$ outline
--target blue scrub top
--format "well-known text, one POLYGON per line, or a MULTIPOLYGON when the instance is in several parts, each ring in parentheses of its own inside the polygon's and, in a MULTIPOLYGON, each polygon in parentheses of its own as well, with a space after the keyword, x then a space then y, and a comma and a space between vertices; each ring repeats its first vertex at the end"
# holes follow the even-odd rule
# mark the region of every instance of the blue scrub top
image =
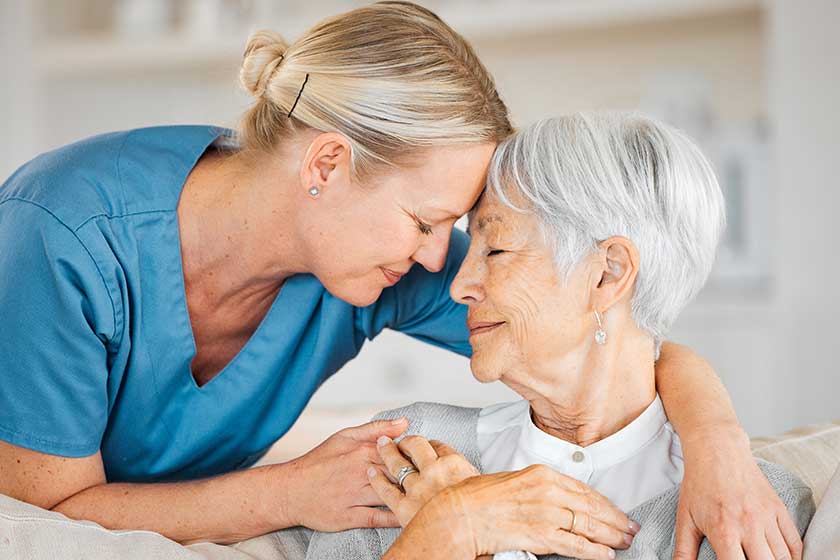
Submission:
POLYGON ((432 275, 418 265, 370 306, 359 309, 332 296, 312 274, 289 277, 251 339, 229 364, 205 386, 198 387, 189 368, 196 350, 186 305, 176 206, 187 176, 206 149, 218 139, 230 136, 230 131, 208 126, 166 126, 102 135, 41 155, 20 168, 0 188, 0 440, 41 452, 70 457, 86 457, 100 450, 109 482, 181 480, 213 475, 252 465, 293 424, 317 388, 385 327, 469 356, 466 308, 451 301, 448 288, 467 250, 468 237, 455 230, 444 271, 432 275))

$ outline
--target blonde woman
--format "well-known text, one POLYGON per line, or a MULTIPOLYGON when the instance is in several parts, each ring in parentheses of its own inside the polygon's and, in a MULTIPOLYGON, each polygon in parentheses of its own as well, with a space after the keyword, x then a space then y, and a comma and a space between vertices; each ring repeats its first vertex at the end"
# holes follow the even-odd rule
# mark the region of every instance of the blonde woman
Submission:
MULTIPOLYGON (((399 525, 369 484, 366 471, 379 460, 375 443, 380 436, 397 437, 407 424, 376 422, 337 433, 308 454, 286 464, 247 470, 294 422, 318 386, 358 352, 363 343, 388 327, 465 355, 470 354, 464 307, 448 299, 449 286, 469 243, 452 225, 476 203, 494 147, 512 131, 507 112, 490 76, 467 43, 430 11, 409 3, 384 2, 326 19, 289 46, 274 33, 256 33, 245 50, 240 80, 255 97, 238 134, 210 126, 167 126, 101 135, 37 157, 0 186, 0 316, 7 326, 0 342, 0 493, 112 529, 147 529, 181 542, 208 541, 228 543, 296 524, 329 532, 354 527, 399 525)), ((733 525, 755 496, 775 496, 752 464, 746 442, 722 386, 706 365, 686 350, 666 345, 656 371, 660 394, 687 451, 683 543, 733 525)), ((773 511, 761 510, 746 523, 746 530, 763 529, 773 511)))

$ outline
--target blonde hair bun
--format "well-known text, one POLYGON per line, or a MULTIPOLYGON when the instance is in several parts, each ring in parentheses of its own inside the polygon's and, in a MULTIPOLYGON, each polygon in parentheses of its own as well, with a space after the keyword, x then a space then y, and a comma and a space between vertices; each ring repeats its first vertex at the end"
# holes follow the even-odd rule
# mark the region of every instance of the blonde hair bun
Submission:
POLYGON ((279 34, 261 30, 249 38, 241 71, 241 83, 257 98, 243 117, 238 136, 243 150, 271 153, 281 141, 304 129, 339 132, 349 140, 353 173, 359 176, 381 166, 392 166, 410 158, 417 150, 439 145, 469 142, 499 142, 512 131, 507 109, 500 98, 491 77, 467 41, 426 8, 407 2, 383 2, 365 6, 321 21, 288 46, 279 34))
POLYGON ((253 33, 248 39, 240 72, 240 82, 255 98, 263 98, 268 84, 280 65, 283 61, 288 45, 283 37, 279 34, 270 30, 260 30, 253 33))

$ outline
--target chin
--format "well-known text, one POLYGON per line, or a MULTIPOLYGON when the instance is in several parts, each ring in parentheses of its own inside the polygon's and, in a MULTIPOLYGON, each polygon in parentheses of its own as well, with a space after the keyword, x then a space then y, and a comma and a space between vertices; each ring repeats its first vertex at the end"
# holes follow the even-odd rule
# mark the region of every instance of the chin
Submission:
POLYGON ((476 380, 482 383, 491 383, 500 380, 501 376, 498 372, 501 371, 498 367, 493 367, 493 363, 488 363, 488 360, 483 360, 481 356, 474 353, 470 362, 470 367, 473 375, 476 380))
POLYGON ((376 302, 379 298, 383 290, 382 286, 371 286, 347 285, 347 283, 335 285, 324 285, 328 292, 335 297, 351 305, 358 307, 366 307, 376 302))
POLYGON ((378 290, 361 293, 357 291, 350 292, 345 295, 337 295, 336 297, 356 307, 366 307, 375 303, 379 298, 383 290, 378 290))

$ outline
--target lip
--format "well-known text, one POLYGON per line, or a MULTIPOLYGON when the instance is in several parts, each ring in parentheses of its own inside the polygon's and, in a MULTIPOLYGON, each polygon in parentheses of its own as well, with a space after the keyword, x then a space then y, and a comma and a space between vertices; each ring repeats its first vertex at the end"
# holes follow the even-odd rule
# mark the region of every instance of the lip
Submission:
POLYGON ((392 286, 400 280, 404 274, 399 272, 388 269, 383 267, 379 267, 388 283, 388 285, 392 286))
POLYGON ((489 332, 502 325, 506 323, 504 322, 473 321, 468 321, 467 326, 470 332, 470 336, 481 334, 489 332))

